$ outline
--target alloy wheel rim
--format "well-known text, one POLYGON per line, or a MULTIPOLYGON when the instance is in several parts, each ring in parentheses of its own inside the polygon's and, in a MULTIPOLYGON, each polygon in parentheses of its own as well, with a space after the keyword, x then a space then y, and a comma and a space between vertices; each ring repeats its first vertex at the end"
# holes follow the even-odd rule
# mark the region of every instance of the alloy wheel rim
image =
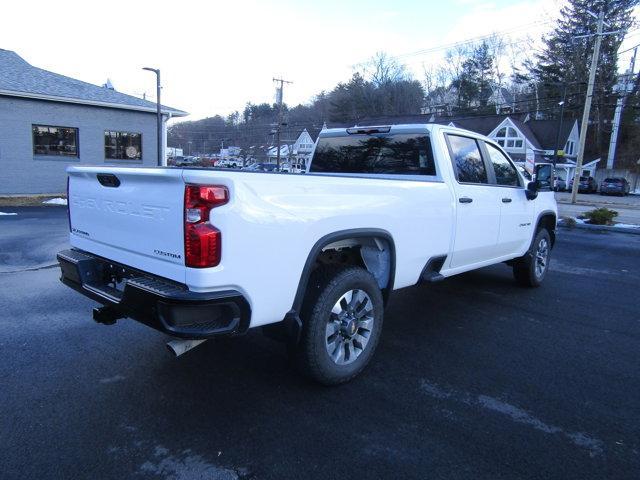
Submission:
POLYGON ((537 278, 541 278, 544 274, 546 270, 548 264, 549 250, 549 245, 546 239, 542 238, 540 241, 536 250, 535 273, 537 278))
POLYGON ((332 361, 338 365, 347 365, 354 362, 365 350, 369 341, 374 323, 373 306, 371 299, 365 291, 358 289, 352 289, 343 294, 337 301, 332 309, 326 326, 325 339, 326 350, 332 361))

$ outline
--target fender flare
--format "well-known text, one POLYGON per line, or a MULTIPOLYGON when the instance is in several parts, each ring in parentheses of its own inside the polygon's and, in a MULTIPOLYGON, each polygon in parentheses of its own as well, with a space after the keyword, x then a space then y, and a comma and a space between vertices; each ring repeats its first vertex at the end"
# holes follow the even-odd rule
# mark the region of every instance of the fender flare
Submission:
MULTIPOLYGON (((555 243, 555 232, 557 225, 557 213, 552 210, 544 210, 539 213, 536 220, 534 233, 534 237, 540 226, 541 220, 545 217, 549 216, 553 217, 554 221, 553 228, 550 234, 552 242, 552 248, 555 243)), ((533 243, 533 238, 532 241, 533 243)))
POLYGON ((389 280, 387 285, 383 290, 383 297, 386 302, 390 293, 393 289, 396 261, 395 244, 391 235, 388 231, 377 228, 358 228, 338 231, 327 234, 317 240, 309 253, 301 274, 293 305, 290 313, 298 314, 301 310, 302 305, 311 273, 316 260, 324 247, 334 242, 350 238, 380 238, 388 243, 390 251, 390 265, 389 280))

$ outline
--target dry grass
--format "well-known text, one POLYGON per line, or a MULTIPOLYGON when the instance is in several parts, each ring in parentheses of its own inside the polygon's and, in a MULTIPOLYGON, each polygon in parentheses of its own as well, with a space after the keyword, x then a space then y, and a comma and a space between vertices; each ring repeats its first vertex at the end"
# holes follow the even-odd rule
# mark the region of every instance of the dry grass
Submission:
POLYGON ((0 196, 0 207, 33 206, 56 206, 52 205, 43 204, 44 201, 54 198, 66 198, 66 194, 38 194, 36 195, 12 196, 0 196))

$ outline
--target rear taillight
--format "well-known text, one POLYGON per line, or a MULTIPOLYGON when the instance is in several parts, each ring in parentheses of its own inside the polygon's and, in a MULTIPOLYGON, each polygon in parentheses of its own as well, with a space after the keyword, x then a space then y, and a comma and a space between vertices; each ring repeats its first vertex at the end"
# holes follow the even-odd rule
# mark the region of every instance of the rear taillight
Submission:
POLYGON ((217 266, 220 262, 221 256, 221 232, 210 223, 210 213, 213 208, 226 204, 229 198, 228 189, 224 186, 185 185, 184 212, 184 230, 185 260, 186 266, 196 268, 204 268, 217 266))

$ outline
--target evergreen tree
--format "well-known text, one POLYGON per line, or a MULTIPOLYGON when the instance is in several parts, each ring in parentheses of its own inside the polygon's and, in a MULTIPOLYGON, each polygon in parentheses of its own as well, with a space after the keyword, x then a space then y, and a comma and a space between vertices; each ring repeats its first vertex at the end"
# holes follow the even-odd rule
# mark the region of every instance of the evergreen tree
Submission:
POLYGON ((471 50, 471 54, 462 64, 462 71, 459 77, 454 80, 454 85, 458 89, 460 101, 459 107, 467 109, 471 107, 476 107, 478 113, 483 113, 487 106, 487 103, 492 93, 492 89, 494 66, 493 64, 494 60, 490 53, 488 43, 485 40, 471 50))
POLYGON ((567 115, 574 118, 580 118, 588 79, 591 59, 595 40, 594 36, 579 38, 575 37, 596 33, 597 21, 589 12, 597 14, 601 9, 605 14, 605 31, 619 31, 621 33, 603 36, 596 78, 591 121, 595 121, 597 127, 589 134, 587 151, 594 155, 601 155, 605 153, 609 136, 604 134, 603 124, 612 117, 612 104, 616 103, 612 96, 612 88, 616 81, 617 73, 617 52, 626 32, 633 23, 632 9, 638 4, 638 0, 569 0, 561 10, 560 18, 552 32, 543 39, 544 47, 537 57, 537 62, 531 73, 538 84, 542 110, 550 117, 556 115, 556 106, 562 95, 566 84, 567 94, 565 108, 567 115))

